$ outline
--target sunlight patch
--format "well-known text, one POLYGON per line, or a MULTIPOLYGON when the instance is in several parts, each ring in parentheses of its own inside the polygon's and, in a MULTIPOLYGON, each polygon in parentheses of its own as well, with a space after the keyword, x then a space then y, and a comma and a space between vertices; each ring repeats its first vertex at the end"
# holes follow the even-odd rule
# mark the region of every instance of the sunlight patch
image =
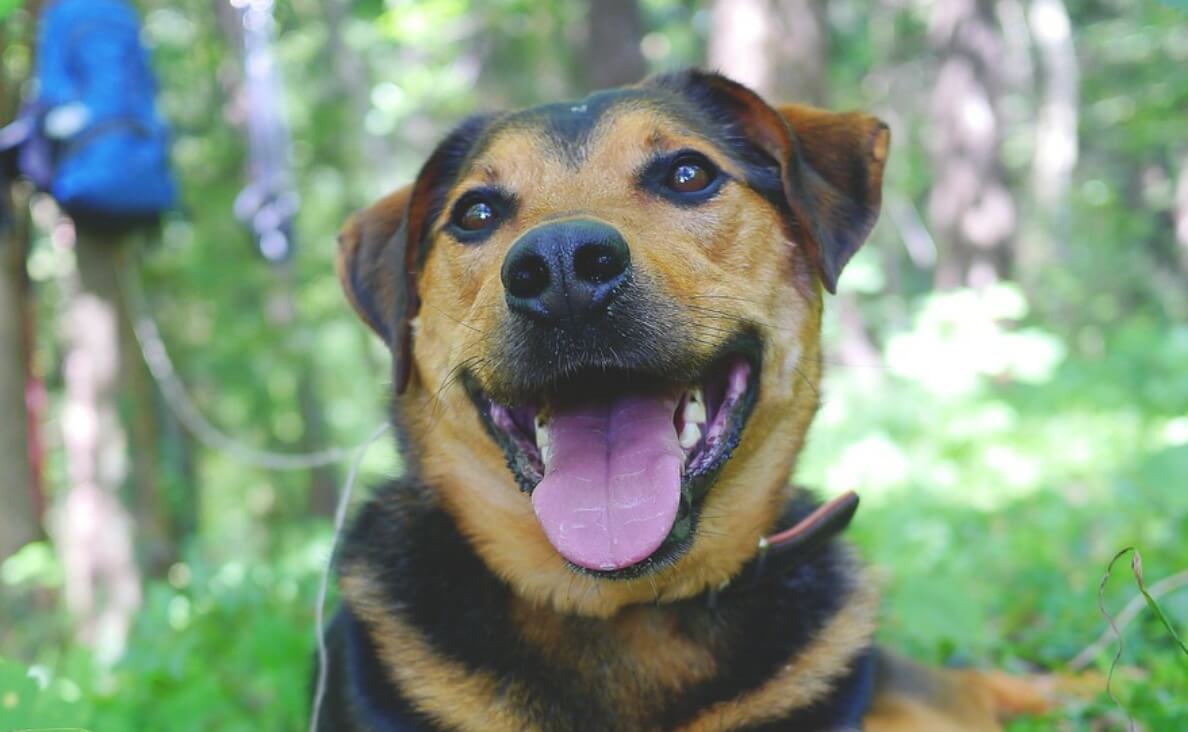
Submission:
POLYGON ((899 377, 915 382, 934 394, 950 397, 972 393, 987 381, 1020 381, 1028 383, 1042 383, 1049 380, 1065 355, 1064 345, 1056 336, 1035 328, 1017 329, 1013 326, 1027 315, 1028 307, 1020 288, 1001 283, 980 291, 962 290, 930 296, 925 302, 911 331, 892 336, 888 342, 886 359, 889 371, 899 377))
POLYGON ((909 474, 909 461, 903 449, 884 433, 874 433, 854 443, 845 449, 828 472, 827 484, 834 490, 861 490, 864 496, 884 492, 895 486, 905 484, 909 474))

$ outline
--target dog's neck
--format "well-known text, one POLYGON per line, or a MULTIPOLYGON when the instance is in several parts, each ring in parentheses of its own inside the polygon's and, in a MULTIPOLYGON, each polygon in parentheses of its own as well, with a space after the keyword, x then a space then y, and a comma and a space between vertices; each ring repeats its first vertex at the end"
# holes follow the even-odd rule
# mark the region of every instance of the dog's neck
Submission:
POLYGON ((822 504, 803 517, 795 519, 792 524, 759 539, 755 558, 748 563, 734 580, 720 587, 707 590, 706 596, 707 602, 711 607, 716 604, 719 593, 728 587, 753 588, 764 583, 777 581, 798 563, 833 539, 848 527, 858 507, 859 499, 855 492, 848 491, 822 504))
MULTIPOLYGON (((722 714, 745 714, 731 700, 775 684, 783 700, 830 686, 842 674, 858 673, 854 662, 868 646, 873 632, 877 594, 842 544, 826 540, 805 548, 796 561, 780 568, 766 567, 763 583, 736 582, 717 593, 714 603, 705 595, 676 601, 635 603, 604 619, 571 615, 519 595, 489 570, 427 488, 408 483, 391 487, 365 508, 343 547, 341 566, 343 596, 351 614, 370 639, 371 651, 384 668, 408 669, 398 681, 400 686, 421 684, 420 677, 446 673, 441 658, 467 658, 483 667, 501 684, 528 689, 542 681, 523 674, 541 672, 575 699, 573 709, 557 709, 556 714, 589 713, 619 720, 618 728, 676 727, 717 706, 722 714), (616 676, 635 678, 636 704, 622 710, 616 698, 599 696, 603 689, 621 688, 616 676)), ((804 493, 785 506, 780 528, 798 526, 819 507, 804 493)))

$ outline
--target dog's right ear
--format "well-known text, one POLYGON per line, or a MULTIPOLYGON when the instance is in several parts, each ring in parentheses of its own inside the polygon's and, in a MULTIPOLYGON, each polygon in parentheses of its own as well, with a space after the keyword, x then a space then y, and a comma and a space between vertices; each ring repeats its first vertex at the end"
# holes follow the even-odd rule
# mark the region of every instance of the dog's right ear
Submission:
POLYGON ((399 395, 407 388, 412 371, 413 323, 419 311, 420 302, 417 287, 418 273, 428 253, 428 228, 433 218, 440 213, 441 199, 489 122, 491 116, 474 116, 464 121, 440 143, 420 170, 414 183, 390 194, 350 218, 339 233, 336 271, 349 301, 359 315, 388 345, 394 360, 394 386, 399 395))
POLYGON ((399 250, 403 249, 403 243, 396 240, 407 214, 412 185, 408 185, 384 197, 369 207, 352 215, 339 232, 335 269, 348 300, 361 319, 391 347, 398 309, 399 290, 398 274, 403 268, 399 250))

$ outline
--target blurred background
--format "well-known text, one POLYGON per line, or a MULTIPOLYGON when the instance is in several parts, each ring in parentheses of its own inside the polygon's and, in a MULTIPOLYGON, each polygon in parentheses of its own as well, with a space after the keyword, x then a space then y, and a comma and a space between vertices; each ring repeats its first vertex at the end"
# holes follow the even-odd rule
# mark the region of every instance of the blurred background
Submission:
MULTIPOLYGON (((574 97, 687 64, 715 67, 774 99, 870 110, 890 123, 893 137, 882 220, 828 304, 825 399, 797 478, 825 494, 857 489, 864 501, 850 534, 887 584, 882 639, 925 660, 1030 669, 1106 668, 1117 644, 1091 645, 1106 627, 1097 599, 1106 565, 1120 548, 1136 546, 1172 626, 1188 628, 1188 540, 1188 3, 1171 0, 485 0, 180 0, 137 0, 182 202, 156 225, 114 232, 73 225, 48 196, 20 179, 4 186, 11 210, 0 235, 0 729, 65 727, 99 730, 291 730, 305 725, 317 582, 331 550, 333 510, 351 450, 309 468, 280 456, 362 444, 383 420, 390 374, 387 352, 349 312, 332 271, 335 232, 348 213, 412 178, 435 141, 466 114, 574 97), (142 360, 141 345, 157 356, 155 376, 142 360), (259 212, 280 212, 280 227, 261 223, 259 212)), ((1125 730, 1128 711, 1142 730, 1188 729, 1188 660, 1149 611, 1127 626, 1115 707, 1104 695, 1012 730, 1125 730)), ((39 2, 0 0, 0 124, 14 119, 34 73, 39 2)), ((355 502, 401 466, 387 437, 364 457, 355 502)), ((1137 594, 1127 561, 1104 586, 1104 606, 1115 614, 1137 594)))

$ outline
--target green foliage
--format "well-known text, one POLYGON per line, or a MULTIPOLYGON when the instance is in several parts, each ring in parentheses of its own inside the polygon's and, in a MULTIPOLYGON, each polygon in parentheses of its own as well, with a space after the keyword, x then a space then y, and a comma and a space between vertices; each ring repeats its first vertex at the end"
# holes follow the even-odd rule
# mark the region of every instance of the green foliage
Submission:
MULTIPOLYGON (((884 367, 847 366, 830 350, 821 408, 798 479, 829 494, 855 488, 864 498, 851 534, 885 581, 884 640, 925 660, 1058 669, 1103 630, 1095 593, 1109 560, 1122 546, 1141 545, 1150 582, 1188 567, 1188 291, 1170 225, 1174 181, 1188 158, 1183 112, 1188 106, 1188 24, 1178 4, 1128 0, 1069 3, 1081 70, 1080 156, 1065 209, 1050 228, 1059 242, 1058 262, 1024 285, 1009 282, 982 292, 931 293, 931 273, 904 253, 903 217, 925 217, 931 182, 928 107, 935 58, 928 35, 930 3, 865 3, 828 2, 831 106, 870 108, 892 120, 897 132, 888 169, 888 213, 842 279, 843 295, 858 305, 884 367)), ((278 3, 277 59, 288 81, 285 103, 302 203, 296 258, 284 271, 266 265, 230 212, 244 179, 242 111, 233 99, 241 77, 232 17, 203 0, 140 2, 162 92, 160 104, 175 129, 174 161, 185 193, 184 211, 166 221, 141 269, 149 306, 200 408, 226 431, 257 447, 301 451, 312 431, 297 401, 303 379, 313 383, 324 413, 324 443, 357 444, 384 418, 388 355, 349 313, 332 273, 334 233, 349 212, 410 178, 445 129, 469 113, 584 94, 580 47, 585 3, 574 0, 380 0, 278 3), (275 316, 287 296, 294 312, 289 322, 275 316)), ((90 730, 290 730, 303 726, 312 659, 314 587, 330 546, 326 521, 308 521, 309 475, 248 469, 222 453, 197 447, 163 414, 159 481, 183 542, 182 561, 149 582, 126 657, 107 669, 80 648, 60 601, 62 571, 48 543, 34 543, 0 566, 0 617, 21 619, 0 636, 0 728, 73 726, 90 730)), ((1188 665, 1156 617, 1146 612, 1130 627, 1115 689, 1124 707, 1149 730, 1178 730, 1188 716, 1188 665)), ((56 414, 63 381, 53 334, 74 254, 54 241, 43 205, 33 206, 40 230, 29 263, 44 333, 35 357, 56 414)), ((642 0, 645 56, 656 70, 699 62, 711 30, 704 2, 642 0)), ((1027 90, 1013 90, 1007 161, 1024 217, 1048 221, 1025 184, 1035 110, 1027 90)), ((1103 696, 1013 727, 1015 731, 1123 729, 1126 716, 1103 696)), ((12 39, 1 58, 7 79, 24 79, 31 69, 31 48, 12 39)), ((372 449, 363 472, 372 483, 400 469, 392 447, 372 449)), ((1158 601, 1173 628, 1186 628, 1188 591, 1158 601)), ((19 0, 0 0, 5 30, 32 24, 19 0)), ((1116 611, 1132 596, 1133 587, 1116 581, 1106 588, 1105 604, 1116 611)), ((51 451, 49 481, 56 491, 68 483, 60 449, 51 451)), ((837 345, 844 335, 831 308, 825 341, 837 345)), ((1097 660, 1104 674, 1112 649, 1097 660)))
MULTIPOLYGON (((1057 670, 1099 635, 1105 623, 1095 600, 1099 583, 1117 549, 1135 541, 1143 545, 1148 582, 1188 567, 1188 417, 1188 396, 1181 377, 1187 329, 1157 332, 1138 322, 1112 334, 1107 352, 1097 359, 1076 359, 1059 335, 1017 322, 1028 312, 1019 292, 1008 288, 983 293, 959 292, 923 298, 907 331, 888 334, 887 371, 874 380, 860 369, 833 365, 823 389, 823 406, 800 469, 801 480, 835 491, 858 489, 864 500, 851 533, 885 580, 886 612, 881 632, 888 643, 937 662, 974 662, 1024 670, 1034 665, 1057 670)), ((1181 693, 1188 669, 1174 641, 1153 615, 1127 629, 1123 667, 1143 671, 1120 672, 1114 685, 1126 709, 1151 729, 1162 729, 1188 711, 1181 693)), ((1117 715, 1105 697, 1058 714, 1063 729, 1085 729, 1117 715)), ((1188 595, 1160 600, 1170 622, 1182 624, 1188 613, 1188 595)), ((1112 582, 1104 600, 1115 612, 1134 595, 1134 586, 1112 582)), ((1056 718, 1018 724, 1018 730, 1053 729, 1056 718)), ((1113 649, 1097 660, 1103 675, 1113 649)))
POLYGON ((0 21, 5 21, 16 11, 21 7, 21 0, 0 0, 0 21))
MULTIPOLYGON (((39 655, 40 663, 32 666, 0 660, 0 729, 59 726, 118 732, 148 729, 242 731, 299 729, 305 724, 314 648, 314 600, 318 578, 330 546, 325 531, 293 526, 285 543, 290 543, 266 564, 235 561, 214 565, 198 560, 179 563, 170 570, 168 580, 151 582, 125 656, 110 670, 96 665, 86 652, 74 647, 39 655)), ((11 560, 4 565, 6 581, 14 573, 11 560)), ((17 565, 31 564, 26 556, 17 565)), ((53 582, 52 568, 45 577, 53 582)))

